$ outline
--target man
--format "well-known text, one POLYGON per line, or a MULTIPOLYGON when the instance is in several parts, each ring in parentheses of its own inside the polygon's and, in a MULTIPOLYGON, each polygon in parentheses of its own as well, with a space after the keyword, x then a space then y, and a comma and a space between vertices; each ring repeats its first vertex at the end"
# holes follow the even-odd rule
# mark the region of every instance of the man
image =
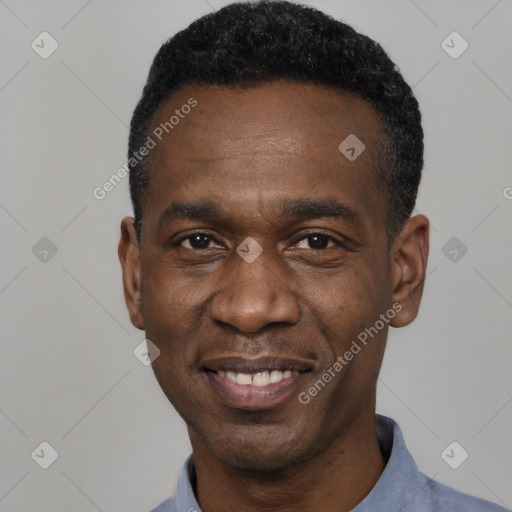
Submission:
POLYGON ((288 2, 263 2, 231 5, 198 20, 164 44, 155 58, 142 96, 133 116, 129 143, 130 187, 135 216, 122 219, 119 249, 126 301, 132 323, 151 340, 149 351, 160 350, 151 364, 163 391, 187 424, 193 452, 181 471, 176 496, 162 503, 155 511, 205 512, 252 511, 496 511, 505 509, 447 488, 419 473, 394 421, 375 414, 376 385, 389 327, 402 327, 414 321, 420 304, 428 256, 429 222, 423 214, 411 217, 423 165, 423 134, 417 100, 379 44, 316 10, 288 2))

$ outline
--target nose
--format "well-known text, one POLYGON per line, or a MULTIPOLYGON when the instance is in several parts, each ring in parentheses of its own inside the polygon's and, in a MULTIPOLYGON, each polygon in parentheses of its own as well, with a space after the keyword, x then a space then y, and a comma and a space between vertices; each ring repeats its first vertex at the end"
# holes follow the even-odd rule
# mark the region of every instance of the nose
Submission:
POLYGON ((292 325, 298 322, 300 313, 296 297, 293 292, 293 286, 290 286, 291 280, 278 266, 262 253, 254 262, 248 263, 241 258, 226 264, 225 274, 221 278, 221 284, 215 294, 210 307, 210 313, 212 320, 228 324, 241 332, 254 333, 266 326, 275 323, 284 323, 292 325))

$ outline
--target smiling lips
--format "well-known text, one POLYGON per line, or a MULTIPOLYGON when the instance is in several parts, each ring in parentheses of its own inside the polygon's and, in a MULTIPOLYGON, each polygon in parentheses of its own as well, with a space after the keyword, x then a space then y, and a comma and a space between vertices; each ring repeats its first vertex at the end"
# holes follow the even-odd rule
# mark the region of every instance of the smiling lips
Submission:
POLYGON ((230 371, 218 370, 217 375, 222 378, 225 378, 230 381, 242 385, 252 385, 261 387, 273 383, 281 382, 284 378, 287 379, 293 376, 298 376, 299 372, 296 370, 283 370, 285 371, 275 370, 270 371, 268 370, 261 371, 255 374, 245 373, 241 373, 230 371))
POLYGON ((265 409, 273 407, 296 389, 306 374, 312 371, 313 364, 292 359, 267 357, 255 359, 250 359, 235 357, 221 358, 205 361, 203 367, 210 384, 224 402, 233 407, 250 410, 265 409))

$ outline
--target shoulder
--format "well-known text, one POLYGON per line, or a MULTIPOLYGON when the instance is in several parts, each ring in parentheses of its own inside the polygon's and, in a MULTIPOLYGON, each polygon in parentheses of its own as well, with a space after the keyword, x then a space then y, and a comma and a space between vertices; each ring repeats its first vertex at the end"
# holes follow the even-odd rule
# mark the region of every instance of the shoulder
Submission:
POLYGON ((388 459, 386 467, 375 487, 357 512, 364 512, 371 510, 382 510, 391 511, 396 504, 400 505, 401 512, 505 512, 507 509, 487 501, 460 492, 444 484, 438 482, 420 472, 405 444, 401 431, 397 423, 392 419, 377 415, 376 419, 377 435, 381 449, 388 459), (387 508, 381 506, 383 501, 387 504, 387 508))
POLYGON ((501 506, 473 496, 463 493, 429 478, 425 474, 419 473, 420 479, 424 481, 422 489, 415 498, 411 502, 411 510, 418 510, 417 505, 420 503, 426 504, 425 511, 435 510, 437 512, 505 512, 509 510, 501 506))
POLYGON ((172 497, 167 499, 156 507, 150 512, 176 512, 176 501, 174 496, 172 497))

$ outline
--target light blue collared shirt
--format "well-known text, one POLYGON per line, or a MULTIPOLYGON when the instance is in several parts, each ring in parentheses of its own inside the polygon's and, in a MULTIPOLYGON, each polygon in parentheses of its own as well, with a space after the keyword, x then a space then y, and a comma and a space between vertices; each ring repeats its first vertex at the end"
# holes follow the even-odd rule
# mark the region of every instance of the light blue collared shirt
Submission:
MULTIPOLYGON (((411 455, 405 445, 401 431, 396 422, 389 418, 377 414, 376 418, 378 442, 383 453, 389 457, 385 468, 378 481, 370 493, 351 512, 505 512, 507 509, 492 503, 464 494, 431 479, 419 471, 411 455)), ((151 512, 202 512, 195 498, 189 475, 195 471, 192 454, 186 461, 180 472, 176 495, 161 504, 151 512)))

